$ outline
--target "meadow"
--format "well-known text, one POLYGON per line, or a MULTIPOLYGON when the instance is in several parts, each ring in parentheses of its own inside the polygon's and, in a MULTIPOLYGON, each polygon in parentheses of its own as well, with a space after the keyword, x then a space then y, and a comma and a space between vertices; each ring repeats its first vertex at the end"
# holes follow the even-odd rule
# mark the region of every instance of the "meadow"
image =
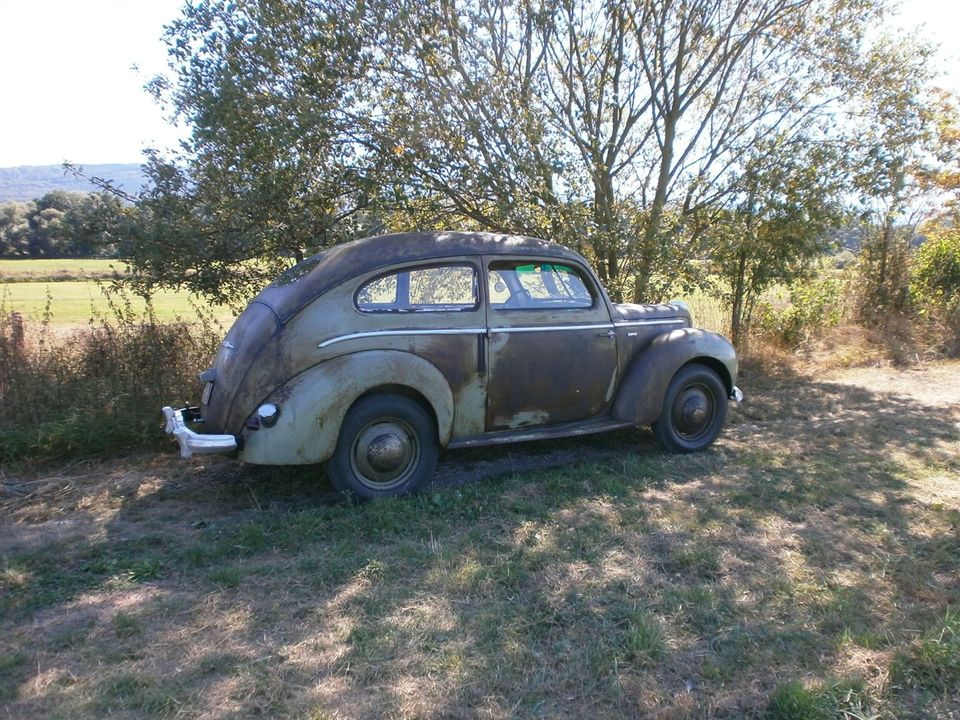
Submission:
MULTIPOLYGON (((93 318, 112 314, 111 305, 118 302, 129 307, 133 313, 142 314, 147 303, 141 298, 125 292, 121 298, 108 292, 114 279, 123 275, 126 270, 119 260, 98 259, 18 259, 0 261, 0 292, 6 312, 17 311, 30 321, 40 322, 48 315, 50 324, 61 327, 86 325, 93 318)), ((195 305, 204 308, 210 307, 203 299, 185 290, 159 290, 150 298, 156 318, 162 322, 195 317, 195 305)), ((228 323, 235 316, 229 309, 217 306, 213 308, 216 318, 228 323)))

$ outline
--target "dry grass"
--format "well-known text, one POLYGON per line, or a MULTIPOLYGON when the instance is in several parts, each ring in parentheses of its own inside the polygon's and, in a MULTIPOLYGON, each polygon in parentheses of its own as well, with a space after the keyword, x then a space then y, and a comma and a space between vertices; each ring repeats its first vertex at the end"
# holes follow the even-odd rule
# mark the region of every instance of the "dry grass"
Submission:
POLYGON ((960 469, 960 409, 924 393, 929 381, 959 392, 960 364, 942 364, 903 378, 868 369, 831 381, 762 370, 747 362, 743 384, 750 400, 734 413, 724 438, 708 452, 682 457, 663 455, 645 433, 627 432, 581 440, 447 454, 440 472, 448 481, 421 497, 357 506, 340 503, 320 473, 243 467, 222 458, 184 464, 168 455, 78 465, 40 476, 3 478, 0 549, 0 704, 10 717, 114 717, 508 718, 960 717, 957 646, 945 633, 960 606, 960 501, 954 488, 960 469))

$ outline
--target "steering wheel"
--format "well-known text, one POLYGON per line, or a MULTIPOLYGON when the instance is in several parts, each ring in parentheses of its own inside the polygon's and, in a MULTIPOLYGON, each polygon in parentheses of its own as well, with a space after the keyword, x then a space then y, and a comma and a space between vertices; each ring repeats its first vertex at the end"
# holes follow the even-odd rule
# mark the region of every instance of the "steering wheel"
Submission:
POLYGON ((522 308, 529 307, 532 303, 532 296, 528 290, 524 288, 521 288, 511 294, 510 298, 504 303, 504 308, 522 308))

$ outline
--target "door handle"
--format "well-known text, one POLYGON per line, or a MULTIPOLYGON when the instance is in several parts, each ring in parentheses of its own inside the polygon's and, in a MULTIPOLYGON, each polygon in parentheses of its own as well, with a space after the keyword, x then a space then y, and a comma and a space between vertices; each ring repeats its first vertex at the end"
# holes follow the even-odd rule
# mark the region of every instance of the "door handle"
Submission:
POLYGON ((605 332, 597 333, 597 337, 604 337, 610 339, 616 338, 616 332, 612 329, 605 332))

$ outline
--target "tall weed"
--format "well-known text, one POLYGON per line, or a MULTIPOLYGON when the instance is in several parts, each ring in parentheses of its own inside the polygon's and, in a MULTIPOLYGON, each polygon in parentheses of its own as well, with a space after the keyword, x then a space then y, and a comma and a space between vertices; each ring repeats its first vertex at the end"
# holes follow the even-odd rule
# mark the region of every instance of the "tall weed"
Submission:
POLYGON ((91 311, 91 318, 85 329, 59 330, 52 323, 49 298, 40 323, 30 323, 9 309, 6 296, 0 299, 0 464, 122 453, 131 447, 148 447, 163 439, 159 410, 162 405, 193 399, 198 389, 196 375, 213 356, 224 330, 209 311, 195 305, 195 319, 159 322, 149 301, 142 312, 134 310, 131 296, 102 287, 108 299, 109 312, 91 311))

